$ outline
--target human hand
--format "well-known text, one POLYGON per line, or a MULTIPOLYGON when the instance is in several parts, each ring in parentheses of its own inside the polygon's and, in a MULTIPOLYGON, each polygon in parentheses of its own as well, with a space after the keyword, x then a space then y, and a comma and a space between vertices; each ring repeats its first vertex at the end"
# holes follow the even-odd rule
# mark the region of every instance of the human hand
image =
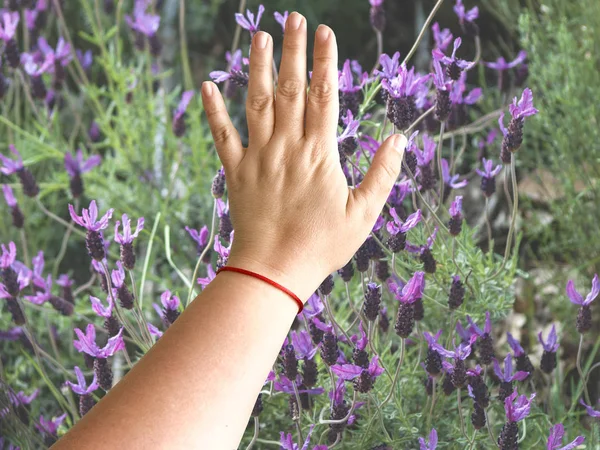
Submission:
POLYGON ((306 300, 326 276, 346 264, 369 234, 400 172, 406 139, 403 135, 390 136, 378 150, 367 174, 358 188, 350 189, 341 167, 336 137, 339 111, 336 37, 329 27, 322 25, 316 30, 312 77, 307 95, 307 66, 306 57, 307 35, 305 18, 296 12, 287 19, 276 96, 273 87, 273 40, 266 32, 259 32, 253 37, 250 60, 250 71, 246 109, 249 134, 248 148, 244 148, 226 110, 222 96, 213 82, 205 82, 202 87, 203 102, 217 151, 225 169, 231 217, 235 233, 228 264, 257 272, 274 280, 295 292, 301 299, 306 300))

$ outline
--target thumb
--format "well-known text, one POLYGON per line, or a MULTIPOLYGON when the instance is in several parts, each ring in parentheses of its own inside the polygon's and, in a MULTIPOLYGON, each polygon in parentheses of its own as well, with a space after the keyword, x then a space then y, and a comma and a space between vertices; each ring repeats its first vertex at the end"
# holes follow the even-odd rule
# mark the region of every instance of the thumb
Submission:
POLYGON ((357 201, 356 204, 366 208, 362 215, 369 221, 374 222, 381 211, 400 173, 405 149, 408 141, 404 135, 398 134, 389 137, 380 147, 377 151, 374 157, 370 168, 358 188, 352 191, 357 201))

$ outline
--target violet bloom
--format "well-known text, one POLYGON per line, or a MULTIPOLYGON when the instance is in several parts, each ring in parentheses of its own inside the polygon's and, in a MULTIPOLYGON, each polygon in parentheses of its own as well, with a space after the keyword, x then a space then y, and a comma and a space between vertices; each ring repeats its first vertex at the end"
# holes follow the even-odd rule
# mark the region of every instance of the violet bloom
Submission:
POLYGON ((507 71, 523 63, 527 57, 527 53, 524 51, 520 51, 515 59, 511 62, 507 62, 504 57, 500 57, 494 62, 487 62, 483 64, 490 68, 498 71, 498 88, 503 92, 507 91, 510 87, 507 71))
POLYGON ((289 16, 289 12, 285 10, 283 14, 282 14, 278 12, 274 12, 274 17, 277 23, 282 27, 282 31, 285 32, 286 23, 289 16))
POLYGON ((428 350, 427 355, 425 361, 425 369, 429 375, 434 376, 439 375, 442 371, 442 359, 440 353, 436 350, 435 345, 437 344, 443 330, 439 330, 436 334, 432 336, 429 332, 423 332, 423 336, 428 344, 428 350))
POLYGON ((521 395, 517 399, 518 393, 516 389, 511 395, 506 398, 504 402, 507 421, 504 425, 498 438, 498 445, 501 450, 508 450, 518 448, 518 422, 522 420, 530 414, 531 404, 536 395, 534 392, 529 399, 525 395, 521 395))
POLYGON ((600 410, 598 411, 594 410, 593 407, 586 404, 583 399, 580 399, 580 404, 585 407, 586 410, 588 415, 593 418, 600 418, 600 410))
POLYGON ((496 165, 496 167, 493 166, 493 162, 491 159, 487 160, 484 157, 482 160, 483 170, 476 169, 476 173, 482 177, 481 182, 481 189, 485 197, 490 198, 496 191, 496 184, 495 177, 499 174, 502 169, 502 165, 496 165))
POLYGON ((144 218, 142 217, 138 218, 137 224, 134 232, 131 231, 131 221, 127 215, 128 214, 122 214, 122 224, 123 234, 119 234, 119 228, 121 225, 121 221, 116 221, 115 226, 115 241, 120 244, 120 254, 121 260, 126 269, 130 271, 134 269, 136 259, 133 247, 133 240, 138 237, 139 233, 144 229, 144 218))
POLYGON ((448 28, 440 29, 439 22, 435 22, 432 27, 434 41, 435 45, 434 47, 442 52, 444 52, 449 45, 452 41, 453 37, 451 32, 448 28))
POLYGON ((17 150, 14 145, 10 144, 9 149, 16 158, 17 159, 13 160, 0 153, 0 161, 2 164, 0 168, 0 172, 6 175, 16 174, 20 181, 23 189, 23 193, 29 197, 36 197, 39 192, 39 188, 34 177, 28 169, 24 167, 22 158, 20 154, 17 150))
POLYGON ((354 388, 359 392, 364 393, 368 393, 373 387, 375 380, 384 372, 383 368, 379 366, 378 360, 378 356, 374 356, 371 360, 367 369, 357 365, 351 364, 337 364, 330 367, 333 373, 342 379, 347 381, 354 380, 354 388))
POLYGON ((96 374, 95 373, 92 381, 88 386, 82 371, 78 366, 74 366, 74 370, 77 380, 76 384, 68 380, 66 384, 71 387, 72 391, 76 394, 80 396, 79 412, 82 417, 94 406, 95 402, 91 394, 99 387, 96 374))
POLYGON ((155 304, 153 305, 155 309, 163 320, 166 327, 170 326, 179 317, 180 313, 179 309, 181 304, 180 300, 177 296, 173 294, 168 290, 161 294, 161 303, 163 307, 161 311, 159 306, 155 304))
POLYGON ((421 75, 415 72, 414 67, 408 70, 405 64, 399 67, 397 76, 390 79, 384 79, 382 82, 382 87, 387 93, 387 115, 390 120, 398 129, 403 130, 407 129, 412 123, 416 117, 417 109, 415 96, 419 93, 420 90, 425 88, 425 84, 429 79, 431 75, 421 75))
POLYGON ((498 135, 499 130, 495 128, 490 130, 485 138, 481 138, 478 143, 479 152, 477 158, 480 162, 483 158, 486 158, 488 154, 488 150, 491 146, 495 140, 498 135))
POLYGON ((214 246, 214 250, 218 255, 216 267, 217 267, 217 270, 226 265, 227 261, 229 257, 231 247, 222 245, 219 239, 215 239, 214 246))
POLYGON ((587 295, 585 299, 583 297, 575 288, 573 280, 569 280, 566 287, 567 295, 572 303, 580 306, 577 318, 576 326, 579 333, 583 334, 592 328, 592 315, 590 307, 592 302, 594 301, 600 292, 600 281, 596 273, 592 281, 592 286, 591 290, 587 295))
POLYGON ((386 16, 383 7, 384 0, 368 0, 371 6, 370 11, 370 23, 376 33, 381 34, 385 28, 386 22, 386 16))
POLYGON ((513 337, 511 333, 507 332, 507 341, 513 352, 513 354, 516 359, 516 367, 518 371, 526 372, 530 374, 534 372, 534 368, 529 357, 519 342, 513 337))
POLYGON ((387 222, 386 227, 387 230, 390 235, 387 242, 388 247, 392 252, 397 253, 406 248, 406 233, 417 225, 421 221, 422 217, 421 209, 407 217, 406 221, 402 221, 395 208, 390 208, 390 214, 394 220, 387 222))
POLYGON ((360 104, 362 99, 362 95, 361 91, 368 78, 368 74, 366 73, 359 74, 358 84, 355 83, 351 60, 347 59, 344 63, 341 71, 338 72, 338 83, 340 95, 340 103, 339 107, 340 113, 340 123, 342 118, 341 113, 351 110, 354 116, 358 116, 360 104))
POLYGON ((113 289, 113 294, 107 296, 107 306, 105 306, 99 298, 93 296, 89 296, 93 311, 100 317, 102 317, 106 319, 112 316, 113 308, 114 307, 113 298, 116 294, 116 289, 113 289))
POLYGON ((27 9, 24 11, 25 15, 25 19, 26 25, 28 30, 32 32, 32 36, 35 36, 35 31, 44 28, 46 24, 48 4, 48 0, 38 0, 36 4, 34 9, 27 9))
MULTIPOLYGON (((309 432, 302 447, 298 447, 300 446, 294 442, 293 437, 291 433, 285 434, 284 432, 280 432, 280 450, 308 450, 309 443, 315 426, 313 423, 310 427, 309 432)), ((312 448, 312 450, 326 450, 328 449, 327 445, 317 445, 312 448)))
POLYGON ((57 439, 57 433, 58 429, 66 418, 67 414, 65 413, 60 416, 56 417, 49 420, 45 419, 43 415, 40 416, 39 421, 35 425, 36 429, 44 435, 44 444, 51 445, 55 443, 57 439))
POLYGON ((545 343, 541 330, 538 335, 538 339, 544 349, 540 363, 540 367, 545 373, 549 374, 556 368, 557 364, 557 351, 559 346, 557 334, 555 325, 553 325, 549 334, 545 343))
POLYGON ((89 74, 91 67, 93 63, 93 55, 91 50, 88 50, 84 52, 81 50, 77 49, 76 52, 77 57, 79 62, 83 69, 87 74, 89 74))
POLYGON ((298 332, 292 330, 291 336, 293 345, 296 355, 298 359, 312 360, 316 354, 318 348, 312 343, 310 334, 306 331, 303 330, 298 332))
POLYGON ((300 314, 300 316, 308 320, 314 317, 319 315, 324 309, 324 305, 320 297, 317 293, 313 293, 315 294, 311 295, 305 304, 303 311, 300 314))
MULTIPOLYGON (((187 226, 186 225, 185 229, 189 234, 192 239, 196 242, 197 246, 197 252, 200 256, 207 246, 210 233, 207 226, 203 226, 200 230, 193 229, 187 226)), ((205 254, 202 261, 206 264, 210 263, 211 250, 210 252, 210 248, 205 254)))
POLYGON ((216 276, 216 274, 211 264, 207 264, 207 277, 203 278, 201 277, 197 278, 197 283, 202 286, 202 289, 207 288, 205 287, 213 281, 216 276))
POLYGON ((226 85, 225 96, 229 98, 233 97, 235 93, 235 86, 244 87, 248 86, 249 73, 243 70, 243 65, 247 65, 248 63, 247 59, 242 57, 242 51, 239 49, 232 54, 228 51, 225 56, 227 62, 228 71, 224 71, 218 70, 210 72, 209 75, 213 81, 218 84, 226 81, 230 82, 226 85))
POLYGON ((85 160, 83 156, 82 150, 78 149, 74 157, 70 152, 66 152, 64 159, 64 167, 70 179, 70 189, 74 198, 79 198, 83 193, 84 187, 81 175, 90 171, 101 163, 101 157, 98 155, 94 155, 85 160))
POLYGON ((120 260, 116 262, 117 269, 111 270, 111 278, 113 286, 116 290, 116 297, 118 298, 120 305, 124 308, 129 310, 133 309, 135 302, 134 296, 129 289, 125 281, 126 274, 124 270, 123 265, 120 260))
POLYGON ((419 259, 423 264, 423 270, 427 273, 432 274, 436 272, 437 268, 437 263, 434 257, 432 252, 432 248, 435 242, 437 235, 438 229, 437 225, 433 232, 427 239, 425 245, 418 246, 410 243, 406 243, 406 250, 411 253, 419 255, 419 259))
POLYGON ((163 336, 163 332, 158 329, 157 327, 150 323, 147 323, 147 328, 151 336, 153 336, 157 338, 158 339, 163 336))
MULTIPOLYGON (((369 365, 369 359, 367 351, 365 350, 369 342, 368 337, 364 329, 362 319, 359 323, 359 327, 360 337, 356 333, 350 337, 351 342, 353 343, 355 347, 352 353, 352 360, 354 364, 363 368, 363 369, 367 369, 369 365)), ((378 313, 378 308, 375 312, 375 318, 378 313)), ((374 283, 369 283, 369 285, 374 285, 374 283)), ((364 307, 363 310, 364 313, 364 307)))
POLYGON ((2 187, 3 193, 5 200, 11 211, 12 222, 15 227, 19 229, 23 228, 24 224, 24 216, 18 204, 13 192, 12 188, 8 185, 3 185, 2 187))
POLYGON ((54 74, 54 79, 53 83, 54 89, 60 89, 64 82, 66 75, 64 68, 69 64, 72 58, 71 47, 61 36, 57 43, 56 49, 53 49, 48 43, 45 38, 41 37, 38 40, 38 46, 45 58, 45 62, 44 64, 49 66, 48 72, 54 74))
POLYGON ((474 21, 478 18, 479 14, 479 10, 477 6, 474 7, 467 11, 461 0, 456 0, 456 4, 453 8, 459 19, 460 26, 466 34, 470 36, 479 36, 479 28, 474 21))
POLYGON ((444 123, 448 118, 452 110, 452 103, 450 98, 450 94, 452 87, 452 81, 446 75, 442 68, 439 59, 434 58, 432 63, 434 68, 433 77, 433 83, 436 88, 435 109, 434 113, 437 120, 444 123))
POLYGON ((561 423, 551 426, 546 449, 549 450, 572 450, 581 445, 585 442, 585 436, 578 436, 570 443, 565 446, 562 446, 562 443, 565 432, 564 427, 561 423))
MULTIPOLYGON (((460 77, 458 81, 453 84, 450 94, 450 99, 453 105, 460 105, 464 107, 464 105, 471 105, 477 102, 482 96, 482 88, 477 88, 473 89, 465 96, 466 88, 466 74, 467 73, 463 72, 460 77)), ((457 125, 463 125, 461 123, 457 125)), ((466 109, 465 114, 466 116, 466 109)))
POLYGON ((252 36, 260 30, 259 25, 262 16, 265 10, 264 6, 262 4, 258 6, 258 11, 255 18, 255 14, 248 9, 247 8, 245 17, 242 13, 235 13, 235 19, 239 26, 249 31, 252 36))
POLYGON ((73 221, 87 230, 86 241, 86 247, 90 256, 97 261, 102 261, 106 254, 103 237, 100 231, 107 228, 113 213, 114 209, 110 208, 98 221, 98 211, 96 201, 92 199, 88 209, 82 209, 82 216, 78 216, 74 209, 73 205, 69 204, 69 209, 70 215, 73 221))
POLYGON ((342 119, 342 121, 345 126, 341 134, 337 137, 338 149, 340 156, 340 160, 343 164, 349 156, 350 158, 354 153, 357 147, 358 143, 357 141, 358 129, 360 125, 360 121, 354 119, 354 116, 351 110, 347 110, 345 115, 342 119))
POLYGON ((430 433, 427 443, 423 437, 419 437, 419 441, 420 449, 418 450, 436 450, 437 448, 438 439, 437 432, 435 428, 433 428, 430 433))
POLYGON ((472 350, 472 346, 476 340, 476 336, 472 335, 468 342, 461 342, 458 346, 454 345, 454 350, 448 350, 438 343, 433 343, 432 348, 436 350, 441 356, 455 360, 453 365, 446 361, 441 364, 445 371, 451 374, 451 382, 455 388, 459 388, 464 387, 467 383, 467 369, 464 361, 470 356, 472 350))
POLYGON ((451 175, 450 173, 448 161, 444 157, 442 160, 442 178, 445 185, 447 189, 444 191, 449 193, 453 189, 461 189, 467 186, 469 180, 465 179, 459 181, 461 175, 457 174, 451 175))
POLYGON ((470 69, 474 63, 472 62, 463 60, 456 57, 456 53, 462 42, 461 37, 454 39, 453 50, 450 57, 446 56, 443 52, 438 49, 433 49, 432 54, 433 58, 442 62, 446 67, 446 75, 452 80, 456 81, 460 78, 462 71, 470 69))
POLYGON ((31 90, 31 94, 34 98, 46 101, 50 93, 47 89, 42 77, 43 74, 51 71, 53 63, 52 59, 39 60, 31 54, 23 53, 21 56, 21 62, 25 71, 30 76, 31 90))
POLYGON ((482 364, 489 365, 495 356, 493 341, 491 334, 492 330, 490 312, 486 312, 485 324, 483 330, 476 325, 470 316, 467 315, 467 320, 470 326, 470 331, 479 338, 478 352, 482 364))
POLYGON ((396 299, 400 302, 395 323, 395 330, 397 335, 405 339, 412 333, 415 325, 415 304, 421 301, 425 286, 425 276, 424 272, 417 271, 405 285, 401 288, 393 282, 388 282, 388 286, 393 294, 395 294, 396 299))
POLYGON ((146 12, 152 0, 136 0, 134 8, 133 17, 125 14, 125 20, 130 28, 136 33, 136 47, 140 50, 144 50, 146 38, 147 38, 150 51, 153 56, 159 56, 161 49, 161 44, 157 34, 160 23, 160 16, 151 14, 146 12))
POLYGON ((382 70, 376 70, 374 74, 378 76, 382 79, 386 79, 388 80, 397 76, 400 68, 400 52, 395 52, 392 57, 384 53, 385 54, 380 55, 379 62, 382 70))
POLYGON ((512 355, 509 353, 504 360, 504 367, 502 370, 497 359, 495 357, 493 361, 494 372, 500 381, 499 400, 504 401, 513 392, 514 388, 513 381, 522 381, 528 378, 529 374, 528 372, 520 371, 513 373, 512 360, 512 355))
POLYGON ((18 45, 15 39, 16 32, 20 17, 19 12, 3 12, 0 22, 0 40, 4 40, 4 55, 7 61, 12 68, 16 68, 19 66, 20 60, 18 45))
POLYGON ((182 137, 185 133, 186 129, 185 118, 185 114, 189 104, 194 94, 194 90, 185 91, 182 95, 182 98, 177 108, 174 113, 172 123, 172 131, 176 137, 182 137))
POLYGON ((449 209, 450 219, 448 226, 449 232, 452 236, 458 236, 462 230, 462 223, 463 219, 462 214, 462 204, 463 196, 456 196, 449 209))
MULTIPOLYGON (((278 380, 274 380, 273 386, 274 390, 288 394, 294 394, 295 392, 293 384, 291 380, 284 375, 280 374, 278 380)), ((315 395, 320 395, 324 393, 324 388, 313 388, 309 389, 299 388, 298 391, 300 394, 315 395)), ((302 377, 299 373, 295 381, 297 386, 301 386, 303 383, 302 377)))
POLYGON ((435 156, 437 144, 434 140, 424 133, 423 138, 423 148, 422 152, 416 145, 413 149, 413 152, 416 157, 419 170, 419 175, 418 180, 421 185, 421 189, 425 192, 434 188, 436 183, 436 177, 432 166, 432 162, 435 156))

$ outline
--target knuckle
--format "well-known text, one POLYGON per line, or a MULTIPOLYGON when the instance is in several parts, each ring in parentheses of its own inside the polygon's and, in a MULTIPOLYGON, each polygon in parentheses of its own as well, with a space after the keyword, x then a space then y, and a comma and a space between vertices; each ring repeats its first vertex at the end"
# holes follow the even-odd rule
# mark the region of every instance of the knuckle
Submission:
POLYGON ((380 183, 382 189, 386 185, 395 181, 398 175, 398 172, 390 161, 384 161, 380 166, 382 174, 384 174, 385 182, 383 182, 384 180, 380 183))
POLYGON ((228 126, 224 125, 218 125, 213 128, 212 133, 214 141, 216 145, 221 145, 227 142, 231 139, 232 134, 232 130, 228 126))
POLYGON ((272 105, 273 100, 272 96, 264 94, 256 94, 248 97, 247 102, 247 108, 252 111, 259 112, 265 111, 268 107, 272 105))
POLYGON ((305 88, 303 83, 298 79, 293 78, 289 78, 281 81, 278 87, 278 94, 285 98, 295 98, 299 96, 303 92, 305 88))
POLYGON ((333 87, 332 83, 326 80, 316 80, 311 83, 309 94, 309 97, 315 102, 320 104, 323 103, 327 103, 333 100, 335 91, 333 87))

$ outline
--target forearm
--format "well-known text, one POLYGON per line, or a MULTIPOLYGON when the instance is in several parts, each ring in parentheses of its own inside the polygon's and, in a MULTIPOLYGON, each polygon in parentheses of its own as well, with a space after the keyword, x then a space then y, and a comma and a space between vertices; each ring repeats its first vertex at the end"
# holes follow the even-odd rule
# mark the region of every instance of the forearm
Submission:
POLYGON ((287 295, 259 280, 240 274, 225 272, 218 276, 192 303, 157 343, 90 413, 85 416, 54 448, 60 449, 125 448, 188 448, 235 449, 243 433, 258 393, 275 359, 297 311, 297 306, 287 295))

